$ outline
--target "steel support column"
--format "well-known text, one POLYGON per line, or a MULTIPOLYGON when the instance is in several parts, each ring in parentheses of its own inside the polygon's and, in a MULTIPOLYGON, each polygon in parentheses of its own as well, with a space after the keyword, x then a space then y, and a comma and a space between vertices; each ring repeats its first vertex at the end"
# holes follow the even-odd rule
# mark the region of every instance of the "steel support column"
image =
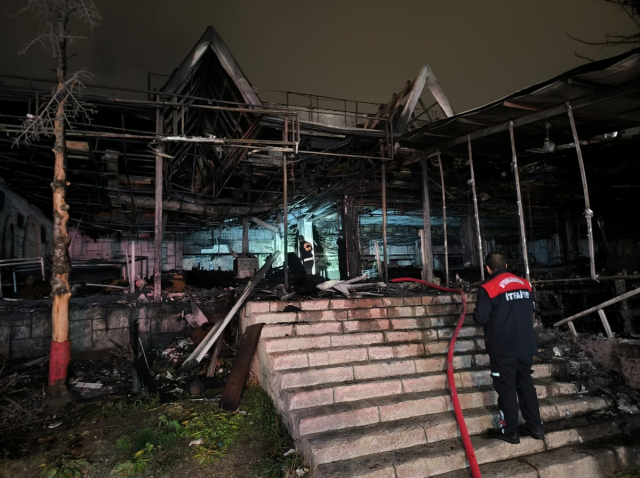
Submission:
POLYGON ((514 136, 513 123, 510 123, 509 127, 512 155, 512 165, 517 196, 517 209, 518 213, 521 251, 523 263, 527 280, 530 281, 530 273, 528 259, 528 253, 523 209, 518 166, 514 136))
POLYGON ((388 282, 388 255, 387 232, 387 209, 386 186, 386 165, 383 157, 381 167, 381 171, 382 179, 381 177, 382 187, 382 223, 383 245, 383 264, 384 278, 385 282, 388 282))
MULTIPOLYGON (((162 261, 163 220, 163 203, 162 199, 163 191, 163 161, 164 145, 160 143, 157 147, 158 154, 155 159, 155 197, 154 234, 154 285, 153 296, 154 302, 161 302, 161 283, 162 261)), ((160 108, 156 109, 156 134, 160 137, 163 133, 163 120, 160 108)))
POLYGON ((437 158, 440 174, 442 194, 442 203, 443 225, 444 244, 445 260, 445 283, 446 287, 449 287, 450 280, 449 276, 448 253, 448 239, 447 226, 446 203, 446 193, 443 170, 442 161, 441 157, 439 152, 437 152, 437 158))
POLYGON ((476 187, 472 153, 471 139, 469 135, 467 138, 468 146, 469 163, 470 167, 471 178, 467 183, 471 185, 474 209, 475 220, 477 236, 479 260, 481 278, 483 281, 485 277, 484 270, 484 262, 482 242, 479 214, 477 197, 476 192, 476 187))
POLYGON ((592 222, 593 212, 590 208, 590 204, 588 187, 586 175, 580 143, 570 102, 566 102, 566 106, 571 126, 574 142, 579 164, 585 202, 585 211, 584 213, 587 223, 588 242, 590 261, 590 272, 592 280, 596 280, 598 276, 595 270, 595 257, 592 222))
POLYGON ((284 232, 283 243, 284 265, 284 282, 285 290, 288 290, 289 281, 288 268, 288 211, 287 168, 287 154, 283 152, 283 216, 284 232))
POLYGON ((430 211, 429 185, 428 170, 428 159, 425 155, 421 155, 422 182, 423 214, 423 251, 423 268, 422 275, 424 281, 433 282, 433 254, 430 211))

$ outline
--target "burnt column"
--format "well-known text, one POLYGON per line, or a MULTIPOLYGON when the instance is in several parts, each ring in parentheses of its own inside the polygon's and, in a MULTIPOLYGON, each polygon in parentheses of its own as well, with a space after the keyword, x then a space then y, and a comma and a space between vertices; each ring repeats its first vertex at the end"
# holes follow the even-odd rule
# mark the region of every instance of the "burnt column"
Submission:
POLYGON ((428 177, 428 160, 426 156, 421 155, 422 184, 423 216, 423 230, 424 230, 422 243, 423 251, 423 266, 422 279, 428 282, 433 282, 433 252, 431 226, 430 203, 428 177))
POLYGON ((561 218, 561 226, 559 229, 562 248, 562 258, 565 263, 571 262, 575 260, 577 256, 576 253, 573 222, 570 213, 565 210, 561 218))
POLYGON ((475 252, 475 241, 474 239, 475 235, 472 217, 470 215, 460 216, 462 241, 463 247, 463 261, 465 265, 477 265, 477 255, 475 252))
MULTIPOLYGON (((159 152, 156 156, 155 161, 155 174, 154 225, 154 285, 153 298, 154 302, 161 302, 161 284, 162 262, 163 218, 163 167, 164 167, 162 154, 164 150, 163 145, 158 145, 159 152)), ((156 134, 161 137, 163 129, 163 116, 159 107, 156 109, 156 134)), ((131 205, 135 208, 135 204, 131 205)))
POLYGON ((347 272, 348 278, 353 278, 361 275, 361 259, 359 247, 358 220, 357 207, 354 199, 345 195, 343 207, 344 212, 343 221, 347 259, 347 272))

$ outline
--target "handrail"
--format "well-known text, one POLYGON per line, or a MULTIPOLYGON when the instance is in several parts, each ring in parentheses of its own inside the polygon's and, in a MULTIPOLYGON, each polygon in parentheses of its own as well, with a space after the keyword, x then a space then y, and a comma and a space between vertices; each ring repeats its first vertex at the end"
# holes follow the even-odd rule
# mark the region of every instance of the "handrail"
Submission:
POLYGON ((399 278, 389 281, 394 283, 401 282, 416 282, 442 291, 456 293, 460 294, 462 301, 463 309, 448 347, 447 360, 447 376, 450 389, 451 399, 453 405, 456 418, 471 472, 473 478, 481 478, 481 474, 462 411, 459 401, 453 373, 453 355, 457 338, 466 317, 467 305, 467 300, 466 295, 463 290, 444 287, 418 279, 410 278, 399 278))
MULTIPOLYGON (((4 267, 10 267, 13 271, 13 283, 14 293, 17 293, 17 289, 16 270, 22 272, 30 269, 26 266, 33 265, 39 265, 43 281, 46 281, 45 270, 45 266, 44 257, 36 257, 32 258, 15 258, 0 260, 0 278, 1 276, 1 269, 4 267)), ((0 300, 2 297, 2 292, 1 279, 0 282, 0 300)))
POLYGON ((626 299, 640 293, 640 288, 628 292, 609 300, 602 303, 598 305, 585 310, 572 316, 554 323, 554 326, 557 327, 566 323, 571 322, 577 319, 616 303, 626 299))

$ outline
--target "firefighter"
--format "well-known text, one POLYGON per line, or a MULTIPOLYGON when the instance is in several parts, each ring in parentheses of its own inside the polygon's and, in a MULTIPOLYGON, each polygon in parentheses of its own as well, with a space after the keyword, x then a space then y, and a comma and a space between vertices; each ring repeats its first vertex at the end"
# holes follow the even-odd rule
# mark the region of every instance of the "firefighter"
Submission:
POLYGON ((304 236, 299 235, 299 241, 300 249, 299 247, 300 260, 302 261, 305 271, 309 274, 313 274, 314 254, 312 244, 306 241, 304 236))
POLYGON ((498 405, 500 412, 500 428, 487 430, 490 436, 514 444, 519 444, 520 432, 540 440, 544 439, 544 431, 540 416, 538 401, 532 378, 532 369, 533 357, 537 352, 537 343, 533 326, 534 299, 530 283, 526 280, 508 272, 508 265, 505 256, 499 253, 491 253, 486 257, 485 266, 489 276, 479 287, 476 307, 473 316, 475 322, 484 326, 486 349, 490 359, 491 373, 494 387, 498 395, 498 405), (518 403, 526 424, 519 429, 518 424, 518 403))

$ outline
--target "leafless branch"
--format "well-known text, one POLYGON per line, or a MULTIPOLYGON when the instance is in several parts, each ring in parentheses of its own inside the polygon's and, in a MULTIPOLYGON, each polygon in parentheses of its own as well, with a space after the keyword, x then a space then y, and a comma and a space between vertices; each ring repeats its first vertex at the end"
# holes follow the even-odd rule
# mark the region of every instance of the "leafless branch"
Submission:
MULTIPOLYGON (((588 46, 605 47, 627 45, 634 47, 640 45, 640 0, 603 0, 618 7, 618 12, 627 15, 633 21, 636 26, 636 32, 629 34, 606 34, 604 40, 600 41, 588 41, 577 38, 567 33, 566 34, 572 39, 588 46)), ((580 58, 585 58, 577 53, 575 54, 580 58)))
POLYGON ((72 121, 83 115, 88 121, 95 111, 92 105, 85 101, 85 84, 92 81, 91 73, 82 70, 66 76, 66 55, 67 45, 82 37, 75 35, 70 26, 71 21, 80 21, 86 23, 92 29, 100 23, 101 16, 93 0, 27 0, 27 5, 16 14, 28 12, 34 14, 41 26, 39 35, 23 47, 20 53, 24 54, 31 47, 38 44, 52 57, 57 60, 58 84, 53 89, 50 97, 46 98, 36 115, 28 115, 23 124, 22 131, 14 142, 14 146, 23 143, 30 143, 37 140, 42 136, 54 135, 54 121, 62 121, 66 127, 73 129, 72 121))
POLYGON ((582 59, 586 60, 590 62, 596 61, 594 60, 596 59, 582 55, 577 52, 577 50, 574 50, 574 55, 579 58, 582 59))
POLYGON ((21 133, 14 141, 14 146, 24 143, 29 144, 37 140, 42 136, 49 136, 53 135, 54 122, 60 105, 64 105, 64 120, 68 128, 73 129, 72 122, 80 117, 84 117, 90 122, 91 116, 96 113, 95 108, 85 100, 87 82, 92 82, 92 75, 84 69, 66 77, 64 83, 53 88, 50 98, 46 98, 36 115, 28 115, 24 121, 21 133))
POLYGON ((76 40, 84 38, 73 34, 67 23, 72 20, 84 22, 92 29, 98 26, 101 20, 101 16, 93 0, 27 0, 27 6, 16 13, 33 12, 41 26, 39 35, 21 49, 20 54, 24 54, 31 47, 38 44, 50 55, 54 58, 58 58, 60 54, 59 47, 61 39, 71 43, 76 40))

